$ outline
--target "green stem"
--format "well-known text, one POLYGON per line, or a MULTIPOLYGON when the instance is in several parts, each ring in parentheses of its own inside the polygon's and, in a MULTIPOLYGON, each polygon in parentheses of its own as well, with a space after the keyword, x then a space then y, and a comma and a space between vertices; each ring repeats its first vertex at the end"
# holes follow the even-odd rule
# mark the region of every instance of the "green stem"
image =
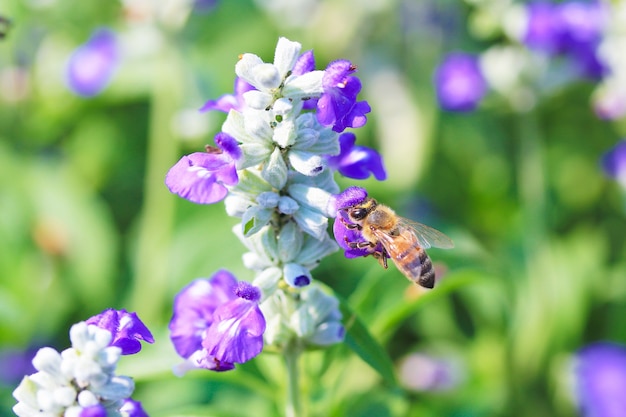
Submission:
POLYGON ((287 390, 286 413, 286 417, 300 417, 301 415, 300 391, 299 380, 299 358, 301 353, 301 349, 295 342, 288 345, 285 350, 284 354, 287 372, 287 390))

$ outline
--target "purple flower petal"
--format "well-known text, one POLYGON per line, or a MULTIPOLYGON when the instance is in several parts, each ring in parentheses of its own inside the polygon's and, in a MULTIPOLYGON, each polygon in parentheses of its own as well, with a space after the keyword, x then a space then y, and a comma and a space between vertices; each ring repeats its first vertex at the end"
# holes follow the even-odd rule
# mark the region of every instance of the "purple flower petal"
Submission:
POLYGON ((330 167, 339 171, 343 176, 355 179, 366 179, 372 174, 379 181, 386 179, 386 172, 383 165, 382 158, 375 150, 364 146, 355 146, 356 136, 351 133, 344 133, 339 137, 340 149, 340 154, 336 156, 328 157, 327 162, 330 167))
POLYGON ((234 160, 228 153, 205 153, 197 152, 183 157, 168 171, 165 182, 170 191, 192 202, 200 204, 210 204, 220 201, 227 196, 228 190, 225 185, 234 185, 238 183, 238 178, 234 160))
POLYGON ((101 313, 86 320, 87 324, 95 325, 101 328, 109 331, 112 335, 112 339, 109 345, 120 347, 123 355, 135 354, 141 350, 141 345, 140 340, 150 343, 154 343, 154 339, 150 331, 139 318, 136 313, 130 313, 123 309, 122 310, 106 309, 101 313))
POLYGON ((190 358, 194 352, 202 350, 202 341, 207 330, 213 322, 213 314, 218 307, 236 298, 234 291, 237 284, 235 277, 229 272, 225 270, 220 270, 210 279, 197 279, 181 290, 174 300, 174 314, 169 325, 170 337, 178 354, 184 358, 190 358))
POLYGON ((208 330, 202 346, 207 349, 208 353, 221 361, 235 363, 240 363, 248 361, 260 353, 263 347, 263 335, 266 325, 264 317, 259 308, 256 301, 251 301, 244 298, 238 298, 219 307, 213 315, 214 322, 208 330))
POLYGON ((96 404, 96 405, 89 406, 84 408, 80 411, 79 417, 107 417, 107 411, 104 406, 100 404, 96 404))
POLYGON ((487 86, 482 74, 476 57, 465 53, 452 53, 445 57, 445 58, 435 71, 434 80, 438 100, 442 109, 450 111, 455 111, 464 112, 474 110, 485 94, 487 86))
POLYGON ((199 110, 203 112, 211 110, 218 110, 227 113, 233 109, 241 112, 246 106, 243 94, 248 91, 256 89, 240 77, 236 77, 234 87, 234 94, 229 94, 223 95, 217 99, 207 101, 199 110))
POLYGON ((626 411, 626 366, 626 347, 617 344, 605 342, 599 342, 585 347, 578 352, 575 370, 576 393, 579 405, 584 416, 589 417, 622 417, 626 411))
POLYGON ((315 69, 315 60, 314 55, 312 49, 303 53, 297 60, 292 70, 293 75, 299 76, 312 71, 315 69))
POLYGON ((95 31, 87 42, 75 50, 68 62, 66 70, 66 82, 71 91, 80 96, 89 97, 93 96, 101 92, 109 83, 119 64, 120 58, 119 46, 118 46, 115 33, 108 29, 100 29, 95 31))
POLYGON ((124 399, 124 403, 120 409, 124 416, 131 417, 148 417, 148 414, 143 410, 141 402, 133 400, 129 398, 125 400, 124 399))
POLYGON ((340 133, 348 127, 360 127, 364 125, 367 119, 364 115, 371 110, 369 106, 365 101, 357 103, 356 98, 361 89, 361 81, 356 77, 351 75, 356 71, 356 67, 346 60, 339 60, 330 63, 326 69, 322 81, 323 88, 324 92, 317 103, 317 118, 320 123, 325 126, 333 126, 333 130, 340 133))

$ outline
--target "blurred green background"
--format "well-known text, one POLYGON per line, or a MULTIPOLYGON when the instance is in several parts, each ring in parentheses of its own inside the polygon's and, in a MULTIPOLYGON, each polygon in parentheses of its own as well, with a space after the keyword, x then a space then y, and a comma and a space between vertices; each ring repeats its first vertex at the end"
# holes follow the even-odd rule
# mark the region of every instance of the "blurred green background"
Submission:
MULTIPOLYGON (((156 336, 156 343, 121 361, 119 373, 133 376, 138 383, 135 396, 151 416, 273 416, 282 414, 286 374, 280 358, 268 352, 224 375, 198 371, 177 379, 170 370, 179 361, 167 337, 173 295, 190 281, 226 267, 242 279, 254 278, 240 263, 244 248, 229 230, 238 222, 225 214, 222 204, 200 207, 170 194, 162 182, 167 171, 181 155, 201 150, 219 130, 225 115, 196 112, 206 101, 231 92, 237 55, 250 51, 271 62, 277 38, 283 35, 315 51, 318 69, 341 57, 356 63, 363 86, 360 97, 373 107, 366 127, 356 132, 359 143, 381 150, 388 170, 388 181, 338 179, 342 188, 357 184, 404 216, 432 225, 455 239, 455 250, 429 252, 442 277, 435 292, 420 293, 393 267, 384 272, 371 258, 347 260, 339 252, 324 260, 313 274, 343 297, 390 356, 399 378, 384 378, 344 345, 305 354, 303 382, 308 416, 577 416, 571 392, 570 355, 590 341, 605 339, 626 342, 623 320, 626 305, 624 191, 601 173, 598 158, 626 132, 626 127, 597 120, 589 106, 591 83, 572 83, 542 98, 535 108, 521 115, 489 99, 473 114, 440 113, 435 102, 432 73, 442 55, 453 50, 479 52, 487 46, 473 37, 467 26, 473 9, 465 3, 451 0, 221 1, 210 11, 200 11, 178 1, 140 1, 2 0, 0 14, 12 22, 0 44, 0 346, 4 354, 48 345, 66 349, 70 325, 110 307, 136 311, 156 336), (123 49, 122 62, 109 86, 94 98, 77 97, 64 85, 64 68, 70 54, 101 26, 116 31, 123 49)), ((11 415, 11 393, 19 381, 6 367, 1 383, 0 415, 11 415)))

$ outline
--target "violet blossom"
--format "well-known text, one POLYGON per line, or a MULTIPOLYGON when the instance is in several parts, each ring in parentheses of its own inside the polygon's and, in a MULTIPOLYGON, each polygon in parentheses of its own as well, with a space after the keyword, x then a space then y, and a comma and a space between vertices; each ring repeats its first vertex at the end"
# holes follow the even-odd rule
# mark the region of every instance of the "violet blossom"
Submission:
POLYGON ((244 363, 260 353, 263 347, 263 333, 265 329, 265 320, 258 306, 261 294, 259 289, 246 282, 238 282, 232 274, 225 270, 220 270, 209 279, 197 279, 185 287, 176 297, 174 303, 174 313, 169 326, 171 339, 178 354, 189 361, 189 367, 203 368, 218 371, 234 369, 234 363, 244 363))
POLYGON ((626 347, 615 343, 603 342, 598 342, 585 347, 578 352, 574 369, 575 385, 575 392, 582 415, 586 417, 622 417, 626 410, 626 361, 626 347))
POLYGON ((207 101, 200 109, 201 112, 215 110, 221 111, 227 113, 232 109, 240 111, 246 106, 243 94, 250 90, 254 90, 255 88, 240 77, 236 77, 234 85, 234 94, 226 94, 221 96, 217 99, 207 101))
POLYGON ((150 331, 134 312, 130 313, 123 309, 121 310, 107 309, 101 313, 86 320, 87 325, 95 325, 110 332, 112 336, 110 346, 116 346, 120 348, 122 355, 126 355, 138 353, 141 349, 141 345, 140 340, 150 343, 154 343, 154 339, 150 331))
POLYGON ((90 97, 98 94, 108 85, 119 65, 121 53, 115 33, 108 29, 98 29, 92 35, 87 42, 75 50, 68 62, 66 70, 66 82, 71 91, 81 96, 90 97))
POLYGON ((487 92, 487 85, 480 68, 477 57, 470 54, 457 52, 447 55, 437 68, 434 76, 434 80, 438 102, 442 109, 450 111, 466 112, 474 110, 487 92))
POLYGON ((365 101, 357 102, 356 98, 361 89, 361 83, 359 79, 352 75, 356 71, 356 67, 347 60, 337 60, 329 64, 325 71, 322 81, 324 92, 317 102, 317 118, 320 123, 325 126, 332 126, 333 131, 338 132, 343 132, 347 127, 356 128, 364 126, 367 120, 365 114, 371 111, 369 104, 365 101))
POLYGON ((359 145, 355 145, 356 141, 356 136, 352 132, 344 133, 339 137, 340 149, 340 154, 335 156, 328 156, 327 161, 329 167, 336 170, 342 175, 349 178, 358 179, 366 179, 372 174, 377 180, 381 181, 386 179, 386 172, 384 168, 382 158, 378 152, 374 149, 359 145))
POLYGON ((238 177, 235 164, 242 154, 235 139, 223 132, 219 132, 214 138, 218 148, 207 147, 207 152, 196 152, 181 158, 167 173, 165 182, 170 191, 192 202, 200 204, 210 204, 220 201, 225 198, 228 192, 227 186, 237 185, 238 177))

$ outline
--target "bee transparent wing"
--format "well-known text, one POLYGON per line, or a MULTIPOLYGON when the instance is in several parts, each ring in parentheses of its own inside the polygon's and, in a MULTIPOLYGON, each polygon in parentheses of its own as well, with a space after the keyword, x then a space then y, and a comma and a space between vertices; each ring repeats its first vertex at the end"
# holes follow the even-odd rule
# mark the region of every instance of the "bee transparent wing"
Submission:
POLYGON ((453 240, 441 232, 431 227, 425 225, 405 218, 400 218, 400 225, 412 229, 415 233, 416 238, 420 246, 426 249, 432 247, 444 249, 450 249, 454 247, 453 240))

